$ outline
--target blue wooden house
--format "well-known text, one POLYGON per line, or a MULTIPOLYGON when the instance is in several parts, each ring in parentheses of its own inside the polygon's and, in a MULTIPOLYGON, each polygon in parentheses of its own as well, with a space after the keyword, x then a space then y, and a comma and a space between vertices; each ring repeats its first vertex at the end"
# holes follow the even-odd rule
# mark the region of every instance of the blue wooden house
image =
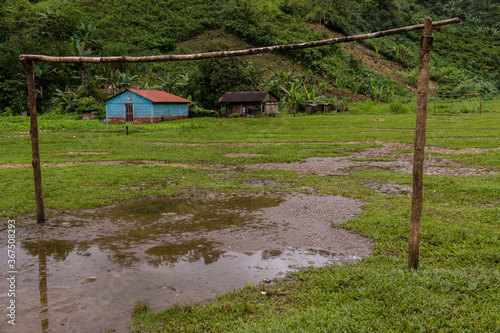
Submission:
POLYGON ((105 101, 106 107, 106 121, 112 123, 119 123, 132 122, 137 123, 152 122, 157 122, 162 120, 188 118, 188 105, 191 101, 163 91, 142 90, 134 89, 128 89, 105 101))

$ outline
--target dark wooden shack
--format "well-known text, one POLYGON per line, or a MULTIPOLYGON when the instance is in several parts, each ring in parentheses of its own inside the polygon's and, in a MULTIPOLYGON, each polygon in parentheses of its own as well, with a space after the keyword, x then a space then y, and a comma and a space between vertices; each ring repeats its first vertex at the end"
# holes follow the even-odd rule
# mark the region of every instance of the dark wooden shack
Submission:
POLYGON ((89 109, 91 110, 86 110, 82 111, 82 119, 86 120, 97 119, 99 118, 98 113, 98 109, 89 109))
POLYGON ((269 115, 274 115, 278 114, 278 106, 279 98, 270 91, 241 91, 239 92, 227 92, 218 100, 221 104, 221 109, 226 108, 226 116, 228 117, 232 114, 238 114, 242 117, 269 115))
POLYGON ((310 104, 306 105, 305 110, 305 112, 310 114, 317 113, 326 113, 330 111, 330 108, 331 104, 327 103, 321 103, 317 104, 310 104))

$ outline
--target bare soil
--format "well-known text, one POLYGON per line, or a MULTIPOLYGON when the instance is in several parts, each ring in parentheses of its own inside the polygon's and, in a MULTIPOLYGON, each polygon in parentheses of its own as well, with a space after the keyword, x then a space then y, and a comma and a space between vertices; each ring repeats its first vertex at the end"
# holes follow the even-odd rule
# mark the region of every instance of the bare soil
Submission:
POLYGON ((68 152, 66 153, 59 153, 54 155, 58 156, 73 155, 79 156, 82 155, 105 155, 109 153, 105 152, 68 152))
MULTIPOLYGON (((301 173, 306 173, 315 174, 323 176, 330 175, 338 175, 342 176, 351 174, 357 171, 374 169, 408 173, 412 173, 413 154, 400 154, 395 152, 396 149, 413 149, 413 145, 401 143, 379 142, 371 142, 382 145, 382 147, 373 148, 369 148, 361 152, 353 153, 349 156, 333 157, 312 157, 299 162, 289 163, 267 163, 247 165, 244 168, 251 169, 267 169, 292 170, 301 173)), ((463 167, 458 162, 450 160, 440 156, 430 154, 425 157, 424 174, 431 175, 481 175, 496 174, 500 173, 498 170, 491 170, 484 168, 479 168, 463 167)), ((481 149, 473 148, 458 150, 452 150, 441 148, 427 147, 425 151, 443 154, 454 154, 479 153, 491 150, 497 150, 500 148, 486 149, 481 149)))
MULTIPOLYGON (((372 169, 387 170, 398 172, 412 173, 413 154, 396 154, 395 149, 414 149, 412 144, 374 141, 375 142, 320 142, 324 144, 378 144, 382 147, 368 148, 361 152, 353 153, 348 156, 336 157, 312 157, 299 162, 287 163, 271 163, 249 164, 237 167, 247 169, 268 169, 287 170, 324 176, 329 175, 348 175, 360 170, 372 169)), ((431 175, 482 175, 499 174, 499 171, 485 168, 475 168, 463 166, 458 162, 437 155, 427 154, 424 163, 424 174, 431 175)), ((169 163, 160 161, 142 160, 135 161, 103 161, 77 162, 43 163, 41 167, 60 167, 78 165, 125 165, 164 166, 207 169, 216 168, 234 169, 236 167, 220 165, 211 165, 176 163, 169 163)), ((305 144, 314 144, 319 142, 283 143, 177 143, 155 142, 144 142, 144 144, 163 145, 168 146, 172 145, 191 146, 243 146, 305 144)), ((500 148, 469 148, 456 150, 434 147, 425 147, 426 152, 451 155, 462 154, 476 154, 494 150, 500 150, 500 148)), ((234 153, 225 155, 229 157, 242 157, 265 156, 265 154, 234 153)), ((16 168, 31 167, 31 164, 9 164, 0 166, 0 168, 16 168)))
MULTIPOLYGON (((382 55, 362 44, 357 42, 352 42, 350 43, 346 43, 338 44, 346 53, 350 54, 361 61, 365 66, 372 70, 392 79, 393 81, 397 82, 402 86, 415 93, 418 89, 414 86, 410 85, 398 75, 398 72, 408 75, 410 70, 396 62, 391 61, 387 59, 382 55)), ((344 37, 342 34, 330 30, 321 25, 311 24, 310 28, 316 31, 328 35, 328 38, 344 37)), ((430 86, 431 90, 436 89, 437 87, 437 83, 431 81, 430 86)))

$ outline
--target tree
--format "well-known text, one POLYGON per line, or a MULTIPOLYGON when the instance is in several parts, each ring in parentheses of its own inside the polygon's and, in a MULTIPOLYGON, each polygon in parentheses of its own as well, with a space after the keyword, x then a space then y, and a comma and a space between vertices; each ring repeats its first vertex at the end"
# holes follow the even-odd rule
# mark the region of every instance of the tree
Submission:
POLYGON ((245 69, 243 61, 238 58, 222 58, 220 59, 209 59, 200 61, 197 69, 191 78, 190 83, 187 90, 189 95, 193 95, 193 100, 199 101, 204 108, 213 108, 217 106, 219 98, 227 91, 233 91, 250 90, 254 89, 248 73, 245 69))

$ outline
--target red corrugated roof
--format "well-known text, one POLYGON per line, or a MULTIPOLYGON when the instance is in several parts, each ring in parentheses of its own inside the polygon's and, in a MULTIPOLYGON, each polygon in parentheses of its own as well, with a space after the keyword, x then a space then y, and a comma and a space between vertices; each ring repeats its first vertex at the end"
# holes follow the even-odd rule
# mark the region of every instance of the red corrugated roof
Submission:
POLYGON ((169 93, 167 92, 162 91, 144 90, 132 89, 128 89, 128 90, 149 100, 155 103, 165 102, 174 103, 190 103, 191 101, 169 93))

